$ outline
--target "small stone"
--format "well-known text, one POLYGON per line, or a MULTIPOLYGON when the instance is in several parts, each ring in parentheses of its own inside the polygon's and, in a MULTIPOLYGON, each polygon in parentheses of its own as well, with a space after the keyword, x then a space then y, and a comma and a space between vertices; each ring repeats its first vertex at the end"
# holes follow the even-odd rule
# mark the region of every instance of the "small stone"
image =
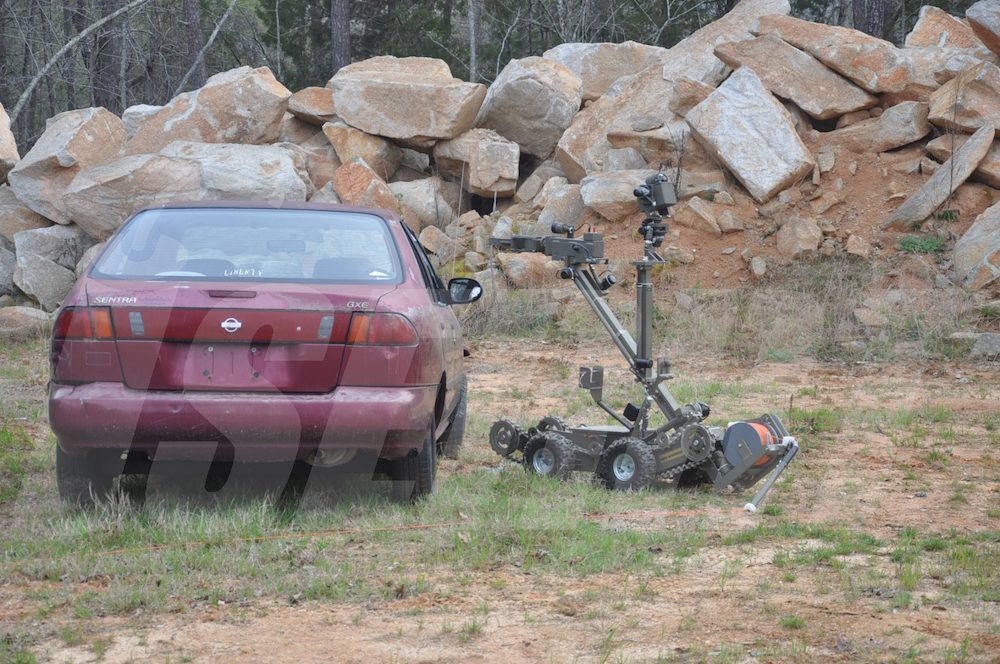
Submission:
POLYGON ((836 162, 836 153, 831 149, 827 147, 820 150, 817 156, 817 165, 821 173, 826 173, 832 171, 836 162))
POLYGON ((765 259, 760 256, 755 256, 750 260, 749 267, 751 273, 756 279, 760 279, 764 277, 767 271, 767 264, 765 259))
POLYGON ((870 257, 872 247, 865 239, 857 235, 852 234, 848 236, 845 249, 846 253, 852 255, 867 259, 870 257))
POLYGON ((857 174, 859 167, 857 161, 852 161, 848 166, 849 173, 853 176, 857 174))
POLYGON ((684 311, 692 311, 694 307, 694 299, 689 295, 678 290, 674 295, 677 307, 684 311))
POLYGON ((684 249, 671 245, 663 253, 663 257, 668 263, 685 264, 692 264, 695 260, 694 254, 684 249))
POLYGON ((487 262, 486 257, 477 252, 466 252, 464 256, 464 262, 467 269, 476 272, 485 269, 487 262))
POLYGON ((733 211, 729 210, 724 210, 717 218, 718 226, 723 234, 737 232, 744 230, 744 226, 741 220, 737 217, 733 211))
POLYGON ((984 333, 979 335, 970 353, 972 357, 981 357, 1000 358, 1000 334, 996 333, 984 333))
POLYGON ((714 197, 713 202, 720 205, 725 205, 730 206, 735 205, 735 201, 733 197, 728 191, 722 191, 715 194, 714 197))
POLYGON ((840 194, 834 191, 828 191, 823 193, 820 197, 810 202, 810 208, 814 214, 823 214, 836 205, 844 202, 844 197, 840 194))
POLYGON ((731 255, 736 252, 736 247, 727 247, 723 249, 722 248, 721 254, 724 255, 731 255))
POLYGON ((777 234, 777 246, 780 253, 789 258, 797 258, 815 252, 818 248, 823 238, 822 231, 814 220, 794 217, 783 224, 777 234))
MULTIPOLYGON (((710 204, 697 196, 677 206, 673 213, 673 221, 679 225, 711 233, 715 235, 722 235, 722 231, 710 204)), ((732 212, 727 210, 730 216, 732 216, 732 212)))

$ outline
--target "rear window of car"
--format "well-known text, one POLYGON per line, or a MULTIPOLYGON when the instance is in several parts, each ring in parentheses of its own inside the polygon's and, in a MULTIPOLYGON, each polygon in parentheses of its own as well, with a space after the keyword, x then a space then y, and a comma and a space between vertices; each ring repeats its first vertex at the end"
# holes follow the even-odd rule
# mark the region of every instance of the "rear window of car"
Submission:
POLYGON ((379 283, 400 281, 399 257, 385 220, 377 216, 363 213, 313 210, 218 208, 203 209, 175 208, 141 212, 111 240, 107 249, 90 273, 92 277, 116 279, 309 282, 379 283))

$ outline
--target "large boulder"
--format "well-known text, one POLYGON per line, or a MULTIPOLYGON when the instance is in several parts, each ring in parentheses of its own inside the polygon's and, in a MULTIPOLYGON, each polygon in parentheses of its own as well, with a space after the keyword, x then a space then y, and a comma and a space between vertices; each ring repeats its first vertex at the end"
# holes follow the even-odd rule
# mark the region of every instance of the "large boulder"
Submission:
POLYGON ((953 252, 954 269, 957 279, 965 286, 974 289, 988 289, 992 294, 1000 293, 1000 203, 996 203, 979 215, 972 225, 956 243, 953 252))
POLYGON ((549 180, 556 177, 563 177, 562 171, 558 164, 555 160, 550 159, 539 164, 517 189, 514 199, 515 203, 526 203, 535 199, 549 180))
POLYGON ((992 145, 995 134, 994 126, 984 126, 969 138, 961 147, 956 150, 951 158, 932 174, 923 186, 906 199, 882 227, 904 228, 921 222, 932 214, 973 172, 981 162, 992 145))
POLYGON ((553 276, 562 264, 556 263, 543 255, 535 253, 515 253, 501 252, 496 255, 496 260, 503 274, 512 285, 518 288, 542 287, 546 282, 551 281, 553 276))
POLYGON ((703 27, 671 48, 663 58, 662 76, 665 80, 676 81, 683 77, 714 85, 721 81, 728 71, 727 66, 714 55, 714 47, 720 44, 752 38, 757 22, 764 17, 787 15, 790 11, 789 0, 741 0, 723 17, 703 27))
POLYGON ((471 193, 487 197, 509 197, 514 195, 517 185, 520 152, 517 144, 501 136, 492 130, 477 128, 468 131, 455 139, 439 142, 434 148, 433 154, 435 162, 441 172, 461 182, 464 189, 471 193))
POLYGON ((337 153, 321 130, 308 140, 298 144, 294 143, 275 143, 274 146, 287 149, 291 152, 299 155, 305 164, 305 170, 314 188, 321 189, 331 181, 336 170, 341 165, 341 161, 338 157, 337 153))
POLYGON ((66 206, 72 219, 95 238, 105 239, 136 211, 153 205, 176 200, 278 200, 305 201, 311 189, 305 166, 295 153, 283 147, 197 143, 178 141, 166 147, 158 154, 125 156, 108 163, 81 170, 66 191, 66 206))
POLYGON ((924 101, 929 100, 932 94, 942 85, 983 62, 982 52, 972 49, 965 49, 934 47, 902 49, 901 53, 911 67, 911 83, 900 96, 908 99, 924 101))
POLYGON ((335 108, 331 89, 324 87, 307 87, 291 95, 288 101, 288 111, 296 117, 315 126, 322 126, 326 123, 333 121, 336 117, 335 108))
POLYGON ((345 163, 336 171, 333 182, 335 192, 344 204, 384 209, 399 213, 401 209, 399 202, 390 188, 363 160, 357 158, 349 162, 345 163))
POLYGON ((14 274, 16 267, 16 258, 14 252, 6 247, 4 242, 0 240, 0 296, 15 294, 14 274))
POLYGON ((564 43, 544 52, 542 57, 563 65, 579 77, 582 82, 582 99, 587 100, 596 100, 606 92, 613 83, 624 76, 631 75, 653 64, 668 51, 659 47, 649 46, 632 41, 627 41, 622 43, 564 43))
POLYGON ((125 129, 121 120, 103 108, 89 108, 61 113, 50 119, 44 132, 32 148, 8 174, 8 180, 16 197, 27 206, 44 217, 61 224, 71 223, 65 207, 64 192, 81 169, 111 160, 121 150, 125 137, 125 129))
POLYGON ((828 68, 810 55, 788 44, 772 33, 749 40, 718 45, 715 50, 715 55, 732 68, 748 67, 756 73, 767 88, 777 96, 792 101, 812 117, 823 120, 838 117, 846 113, 868 108, 877 104, 877 98, 854 85, 828 68))
POLYGON ((587 174, 605 170, 604 156, 611 147, 607 137, 610 132, 646 132, 669 125, 679 120, 670 109, 670 101, 673 96, 674 82, 686 78, 713 86, 721 82, 728 68, 714 54, 715 45, 751 38, 750 31, 761 16, 772 14, 788 14, 789 8, 787 0, 742 0, 734 9, 720 19, 700 29, 673 47, 655 63, 631 76, 621 78, 599 99, 578 114, 557 145, 556 156, 570 182, 580 182, 587 174))
POLYGON ((54 311, 72 287, 76 280, 75 267, 84 252, 95 242, 77 225, 57 226, 23 231, 15 235, 16 266, 13 281, 22 291, 36 301, 47 311, 54 311))
MULTIPOLYGON (((981 182, 996 189, 1000 189, 1000 140, 994 140, 993 144, 987 152, 985 156, 973 173, 970 179, 981 182)), ((969 135, 949 133, 938 137, 928 142, 926 147, 929 154, 939 161, 944 162, 951 158, 953 151, 962 147, 969 139, 969 135)))
POLYGON ((579 220, 586 211, 586 206, 582 196, 580 185, 567 184, 557 188, 548 195, 544 206, 538 218, 538 225, 544 236, 551 233, 551 227, 553 223, 560 223, 575 226, 579 225, 579 220))
POLYGON ((275 79, 269 68, 263 67, 255 69, 245 66, 211 76, 202 88, 176 96, 160 110, 145 119, 125 146, 126 154, 146 154, 155 152, 175 141, 214 143, 264 144, 275 141, 278 136, 291 92, 275 79))
POLYGON ((640 212, 633 193, 634 189, 645 181, 654 171, 648 170, 628 170, 615 172, 599 173, 586 177, 580 184, 580 193, 585 205, 610 221, 621 221, 640 212))
POLYGON ((451 262, 464 255, 466 251, 465 247, 458 241, 450 237, 438 227, 432 225, 426 227, 420 232, 418 239, 425 250, 437 257, 440 265, 451 262))
POLYGON ((429 148, 435 140, 454 138, 471 128, 486 94, 486 86, 462 81, 453 77, 447 64, 440 60, 428 58, 398 58, 391 56, 381 56, 344 66, 330 79, 337 115, 348 124, 370 134, 401 140, 413 146, 429 148))
POLYGON ((760 19, 757 34, 775 34, 788 43, 809 53, 835 71, 846 77, 867 91, 873 93, 902 92, 911 81, 911 70, 907 60, 893 44, 853 29, 816 23, 788 16, 768 16, 760 19))
POLYGON ((41 228, 51 225, 50 221, 33 211, 18 200, 9 186, 0 185, 0 236, 8 241, 13 242, 14 235, 20 231, 41 228))
POLYGON ((908 48, 932 46, 958 48, 980 48, 984 45, 976 36, 971 26, 941 9, 934 6, 927 5, 920 8, 918 19, 904 40, 904 46, 908 48))
POLYGON ((818 224, 811 219, 792 217, 783 224, 777 233, 776 238, 778 251, 785 257, 793 259, 814 255, 823 239, 823 234, 818 224))
POLYGON ((880 116, 859 122, 825 134, 821 137, 825 145, 840 147, 856 152, 882 152, 903 146, 921 139, 930 132, 927 104, 913 101, 902 103, 885 110, 880 116))
POLYGON ((50 318, 48 314, 38 309, 25 306, 0 307, 0 340, 7 341, 14 341, 32 338, 38 338, 44 335, 50 326, 50 318))
POLYGON ((738 178, 757 201, 765 202, 778 192, 787 188, 811 173, 815 164, 812 157, 798 135, 787 110, 770 93, 752 69, 740 68, 704 101, 687 113, 685 117, 699 142, 707 149, 738 178))
POLYGON ((1000 127, 1000 68, 989 62, 983 62, 970 68, 941 86, 930 98, 929 120, 938 126, 970 133, 986 125, 1000 127))
POLYGON ((126 133, 126 139, 132 138, 146 120, 162 110, 164 106, 154 105, 139 104, 128 107, 124 110, 121 117, 126 133))
POLYGON ((10 129, 10 120, 2 104, 0 104, 0 184, 6 181, 7 174, 13 167, 20 158, 15 139, 10 129))
POLYGON ((388 181, 396 171, 401 163, 402 153, 399 147, 380 137, 368 134, 339 121, 324 124, 322 130, 329 142, 333 147, 340 162, 345 163, 357 158, 363 159, 384 181, 388 181))
POLYGON ((283 117, 279 130, 278 138, 276 142, 285 143, 291 143, 301 145, 313 139, 318 135, 322 136, 322 128, 307 122, 296 117, 290 113, 286 113, 283 117))
MULTIPOLYGON (((699 143, 692 138, 690 127, 682 117, 674 117, 665 124, 649 130, 638 131, 630 129, 608 131, 606 138, 612 149, 635 149, 648 164, 666 167, 676 167, 679 160, 682 166, 689 169, 717 169, 717 163, 699 143)), ((601 161, 602 168, 607 171, 607 159, 608 149, 601 161)), ((705 98, 707 94, 702 99, 688 107, 687 111, 705 98)), ((708 94, 715 89, 711 88, 708 94)))
POLYGON ((388 185, 391 191, 401 204, 413 212, 419 220, 421 227, 432 226, 443 229, 454 221, 456 217, 456 213, 443 194, 442 180, 436 177, 432 177, 406 182, 395 182, 388 185))
POLYGON ((581 101, 581 81, 573 72, 559 63, 538 57, 511 60, 500 73, 490 87, 475 122, 476 126, 491 129, 519 145, 522 152, 544 159, 549 156, 579 109, 581 101))
POLYGON ((966 10, 966 17, 975 35, 993 52, 1000 55, 1000 0, 984 0, 974 4, 966 10))

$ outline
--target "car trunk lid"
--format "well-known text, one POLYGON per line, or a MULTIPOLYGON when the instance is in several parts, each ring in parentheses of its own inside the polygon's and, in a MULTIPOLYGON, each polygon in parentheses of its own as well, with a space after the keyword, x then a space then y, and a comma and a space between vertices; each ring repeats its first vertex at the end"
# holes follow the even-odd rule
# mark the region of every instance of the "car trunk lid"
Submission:
POLYGON ((279 283, 140 282, 92 281, 87 288, 88 304, 110 308, 124 382, 134 389, 322 393, 331 391, 338 383, 343 354, 352 311, 375 310, 378 300, 395 286, 384 284, 352 284, 324 285, 279 283))

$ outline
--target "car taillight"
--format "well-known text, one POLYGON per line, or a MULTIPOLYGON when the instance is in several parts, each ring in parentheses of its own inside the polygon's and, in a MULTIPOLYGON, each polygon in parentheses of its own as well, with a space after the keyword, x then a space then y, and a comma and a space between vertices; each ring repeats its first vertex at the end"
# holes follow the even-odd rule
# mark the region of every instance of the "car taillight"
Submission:
POLYGON ((66 307, 59 314, 53 328, 53 338, 58 339, 84 339, 111 340, 115 338, 110 309, 102 307, 95 308, 83 307, 66 307))
POLYGON ((400 314, 390 313, 353 313, 347 337, 347 345, 358 345, 408 346, 417 344, 418 340, 416 331, 408 319, 400 314))

